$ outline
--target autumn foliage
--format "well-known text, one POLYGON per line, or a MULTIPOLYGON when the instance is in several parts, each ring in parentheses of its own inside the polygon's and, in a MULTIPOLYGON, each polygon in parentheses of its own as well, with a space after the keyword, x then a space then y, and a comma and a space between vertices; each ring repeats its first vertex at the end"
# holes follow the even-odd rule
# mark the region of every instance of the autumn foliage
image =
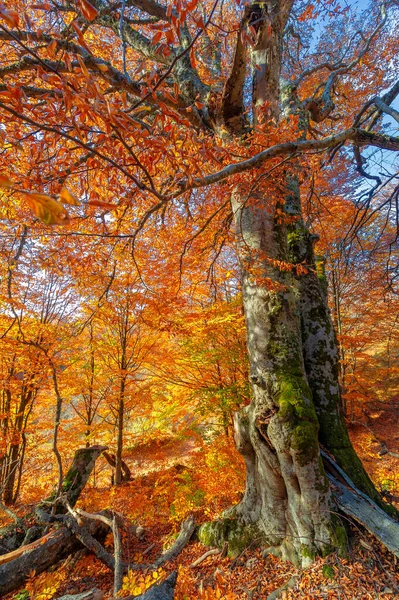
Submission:
MULTIPOLYGON (((80 446, 107 445, 112 462, 101 456, 78 503, 88 512, 111 508, 147 530, 142 541, 123 534, 124 556, 140 565, 172 543, 182 521, 193 513, 199 524, 214 519, 241 500, 245 491, 245 465, 234 445, 234 413, 248 405, 253 397, 234 218, 230 197, 238 190, 246 206, 272 213, 275 227, 290 228, 302 220, 310 231, 337 336, 342 407, 355 446, 380 493, 397 505, 399 498, 398 459, 399 345, 398 233, 397 136, 398 111, 391 106, 397 95, 397 2, 373 3, 363 15, 348 2, 296 0, 285 30, 281 118, 277 127, 271 101, 251 105, 248 97, 265 65, 249 61, 244 75, 238 63, 230 64, 244 47, 257 50, 258 21, 243 26, 242 16, 252 3, 175 0, 164 4, 150 0, 111 2, 80 0, 65 3, 10 0, 0 5, 0 272, 0 518, 7 524, 51 493, 80 446), (303 214, 291 215, 284 205, 287 178, 294 172, 301 189, 303 214), (235 98, 235 82, 242 80, 242 100, 235 98), (380 91, 387 104, 372 104, 380 91), (305 135, 300 105, 308 116, 305 135)), ((319 559, 304 574, 250 545, 234 560, 216 552, 195 565, 206 549, 198 542, 190 544, 176 561, 160 569, 125 573, 119 596, 138 596, 175 569, 179 572, 175 598, 225 599, 262 598, 292 579, 292 590, 284 589, 285 598, 393 598, 399 589, 394 560, 366 532, 356 532, 357 545, 345 556, 319 559)), ((86 589, 81 583, 89 578, 111 598, 112 576, 92 554, 67 558, 57 571, 31 575, 15 598, 47 600, 86 589)), ((258 257, 276 274, 288 273, 296 282, 314 270, 307 262, 259 253, 258 257)), ((250 281, 278 294, 285 286, 256 267, 248 265, 250 281)), ((270 40, 275 34, 271 17, 265 30, 270 40)), ((104 545, 113 551, 111 535, 104 545)))

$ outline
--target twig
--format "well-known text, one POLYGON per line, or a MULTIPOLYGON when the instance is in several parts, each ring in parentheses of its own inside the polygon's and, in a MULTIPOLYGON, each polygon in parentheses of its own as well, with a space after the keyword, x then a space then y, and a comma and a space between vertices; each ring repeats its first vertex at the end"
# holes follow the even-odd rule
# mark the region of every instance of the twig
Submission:
POLYGON ((218 548, 214 548, 216 549, 211 549, 206 552, 196 560, 189 567, 194 568, 200 564, 207 558, 210 556, 215 555, 221 554, 221 550, 218 548))

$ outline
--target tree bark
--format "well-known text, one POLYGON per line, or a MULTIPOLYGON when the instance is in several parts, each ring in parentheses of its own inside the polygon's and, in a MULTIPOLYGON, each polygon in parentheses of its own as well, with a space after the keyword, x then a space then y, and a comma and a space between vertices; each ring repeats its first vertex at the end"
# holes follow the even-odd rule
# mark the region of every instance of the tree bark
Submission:
POLYGON ((319 454, 318 435, 319 426, 305 370, 302 347, 300 307, 294 274, 279 268, 282 261, 287 262, 287 230, 263 197, 244 198, 236 191, 232 201, 239 244, 239 251, 242 274, 243 299, 247 326, 247 340, 250 363, 250 377, 253 388, 253 400, 235 418, 235 436, 237 447, 244 457, 247 470, 246 492, 241 503, 226 513, 224 519, 214 524, 205 524, 200 530, 200 540, 219 546, 227 539, 230 554, 237 554, 250 542, 265 545, 282 558, 303 566, 309 564, 317 553, 323 555, 335 548, 342 548, 345 537, 344 529, 333 514, 330 489, 319 454))
POLYGON ((57 600, 103 600, 105 594, 100 590, 96 588, 92 589, 78 594, 70 595, 66 595, 58 598, 57 600))
MULTIPOLYGON (((119 485, 123 482, 122 460, 123 444, 124 422, 124 411, 125 389, 126 380, 124 375, 121 380, 120 385, 119 399, 118 403, 117 422, 117 444, 116 453, 115 476, 115 484, 119 485)), ((124 354, 123 355, 123 368, 126 369, 125 365, 124 354)))
POLYGON ((305 264, 307 272, 297 276, 301 322, 302 347, 305 369, 319 423, 319 441, 335 458, 337 462, 352 480, 356 486, 387 512, 394 515, 395 510, 384 503, 364 468, 351 443, 345 421, 339 381, 339 354, 337 341, 328 304, 327 281, 323 256, 315 259, 314 246, 317 236, 312 235, 304 223, 302 215, 299 183, 296 175, 288 178, 285 210, 288 216, 297 218, 288 228, 288 260, 294 264, 305 264))
MULTIPOLYGON (((66 499, 72 508, 75 505, 93 470, 96 460, 107 447, 98 445, 87 448, 87 447, 78 449, 75 453, 72 464, 65 476, 61 485, 61 494, 66 495, 66 499)), ((38 506, 46 511, 46 502, 53 502, 56 498, 57 491, 55 491, 46 499, 45 503, 38 506)), ((65 507, 60 505, 58 512, 66 512, 65 507)))
MULTIPOLYGON (((121 463, 121 471, 122 475, 121 480, 122 482, 131 481, 132 477, 131 472, 128 466, 124 460, 122 458, 121 463)), ((110 465, 114 468, 116 467, 116 457, 114 454, 106 452, 102 452, 104 457, 110 465)))

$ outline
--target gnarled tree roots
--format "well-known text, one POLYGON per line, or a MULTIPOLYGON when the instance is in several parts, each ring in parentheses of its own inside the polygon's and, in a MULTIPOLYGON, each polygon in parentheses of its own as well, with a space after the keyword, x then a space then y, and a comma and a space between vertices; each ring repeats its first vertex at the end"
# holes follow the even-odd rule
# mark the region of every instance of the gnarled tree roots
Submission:
MULTIPOLYGON (((312 442, 314 433, 317 441, 317 420, 311 416, 312 407, 288 407, 282 396, 279 410, 257 415, 252 404, 235 415, 235 435, 237 447, 244 457, 247 473, 246 492, 240 504, 225 512, 219 521, 203 524, 199 531, 199 538, 204 544, 221 547, 226 541, 229 546, 229 554, 234 557, 249 545, 267 547, 271 553, 302 567, 308 566, 318 554, 324 556, 334 551, 344 551, 347 546, 345 529, 337 517, 329 486, 318 451, 312 442), (315 422, 315 428, 307 440, 306 435, 315 422)), ((290 394, 292 398, 294 383, 290 382, 290 394)))

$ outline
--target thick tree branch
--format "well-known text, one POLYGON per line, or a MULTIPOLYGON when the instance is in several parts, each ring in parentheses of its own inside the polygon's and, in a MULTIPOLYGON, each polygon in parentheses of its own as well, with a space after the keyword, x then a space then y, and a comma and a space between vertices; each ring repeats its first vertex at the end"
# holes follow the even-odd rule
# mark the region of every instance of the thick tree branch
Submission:
MULTIPOLYGON (((164 55, 159 49, 159 45, 155 45, 151 43, 151 40, 125 22, 122 25, 123 36, 127 44, 133 49, 141 54, 145 58, 165 65, 169 65, 173 58, 173 52, 169 55, 164 55)), ((97 23, 108 29, 111 29, 116 36, 120 39, 121 28, 119 19, 115 19, 108 15, 101 15, 96 20, 97 23)))
POLYGON ((348 141, 352 142, 358 146, 372 146, 388 150, 399 151, 399 137, 387 136, 355 128, 350 128, 340 133, 318 140, 300 140, 278 144, 263 151, 246 160, 227 166, 217 172, 201 178, 195 178, 190 185, 185 179, 178 182, 179 193, 182 193, 190 189, 194 189, 203 187, 223 181, 234 175, 259 167, 264 163, 274 157, 300 153, 308 151, 317 151, 335 147, 348 141))
POLYGON ((228 129, 236 130, 240 131, 245 124, 243 116, 244 110, 244 101, 243 94, 246 72, 246 66, 247 52, 242 40, 241 29, 245 24, 244 18, 237 34, 237 38, 232 68, 224 87, 222 101, 221 111, 224 122, 228 129))

